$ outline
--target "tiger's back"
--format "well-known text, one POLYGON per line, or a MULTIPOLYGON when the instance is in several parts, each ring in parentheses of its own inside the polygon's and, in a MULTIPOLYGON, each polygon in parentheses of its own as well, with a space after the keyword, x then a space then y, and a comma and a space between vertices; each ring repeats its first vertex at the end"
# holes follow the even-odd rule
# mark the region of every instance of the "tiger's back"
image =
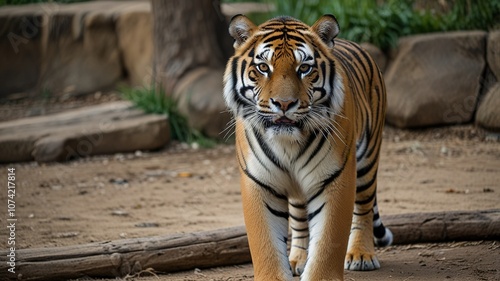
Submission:
POLYGON ((229 60, 224 77, 224 98, 235 119, 236 149, 241 175, 242 201, 256 280, 289 280, 293 274, 300 275, 303 280, 342 280, 344 267, 353 270, 371 270, 380 266, 374 254, 373 237, 379 244, 390 243, 392 236, 379 219, 376 204, 376 176, 385 109, 385 88, 380 72, 371 58, 357 45, 347 41, 334 39, 339 31, 334 16, 324 16, 310 27, 292 18, 284 17, 273 19, 257 27, 244 16, 237 16, 231 21, 230 32, 235 39, 235 55, 229 60), (292 229, 290 257, 286 260, 288 227, 292 229))

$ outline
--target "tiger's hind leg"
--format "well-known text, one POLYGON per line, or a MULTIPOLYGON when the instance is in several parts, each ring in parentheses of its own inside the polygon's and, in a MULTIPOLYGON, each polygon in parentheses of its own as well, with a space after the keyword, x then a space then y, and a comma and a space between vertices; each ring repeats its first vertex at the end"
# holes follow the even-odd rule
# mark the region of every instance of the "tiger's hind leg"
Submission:
POLYGON ((371 210, 369 211, 359 208, 358 204, 356 204, 351 230, 348 249, 345 260, 345 270, 366 271, 380 268, 379 262, 376 256, 373 238, 373 214, 371 210))
POLYGON ((380 264, 375 253, 375 244, 388 245, 392 242, 392 234, 382 223, 380 219, 376 202, 377 176, 378 156, 370 161, 360 161, 361 165, 358 164, 357 179, 356 199, 350 237, 349 240, 349 245, 345 261, 345 269, 357 271, 366 271, 380 268, 380 264))
POLYGON ((289 202, 289 213, 290 217, 289 220, 291 231, 291 235, 292 239, 290 245, 290 250, 289 259, 292 270, 294 275, 300 276, 304 270, 307 258, 307 250, 309 242, 309 232, 307 212, 307 207, 305 203, 289 202))
POLYGON ((386 228, 383 224, 379 214, 376 198, 375 200, 373 210, 374 211, 373 222, 373 226, 374 240, 375 246, 379 247, 383 247, 391 245, 393 241, 393 235, 389 228, 386 228))

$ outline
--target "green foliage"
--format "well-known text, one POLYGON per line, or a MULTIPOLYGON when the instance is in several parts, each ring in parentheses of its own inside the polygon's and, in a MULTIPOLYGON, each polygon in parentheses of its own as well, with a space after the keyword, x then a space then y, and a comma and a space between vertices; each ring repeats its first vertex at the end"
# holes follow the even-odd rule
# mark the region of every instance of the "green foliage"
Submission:
POLYGON ((275 5, 276 9, 271 16, 288 15, 301 20, 310 25, 316 21, 322 14, 333 14, 338 20, 340 27, 339 37, 358 42, 370 42, 385 50, 395 46, 399 37, 408 35, 441 31, 466 30, 479 29, 486 30, 500 27, 500 0, 459 0, 449 1, 451 8, 447 13, 440 13, 430 10, 414 10, 414 0, 387 0, 383 1, 367 0, 338 0, 334 1, 328 0, 305 0, 301 1, 281 0, 261 0, 258 2, 267 2, 275 5))
POLYGON ((445 25, 451 29, 461 29, 465 30, 478 29, 483 29, 500 28, 500 1, 496 0, 455 0, 455 4, 451 12, 444 17, 445 25))
POLYGON ((196 143, 202 147, 213 147, 217 142, 205 136, 200 132, 194 129, 189 126, 187 118, 181 114, 178 110, 176 101, 161 90, 157 90, 153 88, 123 88, 120 90, 123 96, 134 103, 138 107, 148 113, 165 114, 168 116, 169 123, 173 139, 191 144, 196 143))

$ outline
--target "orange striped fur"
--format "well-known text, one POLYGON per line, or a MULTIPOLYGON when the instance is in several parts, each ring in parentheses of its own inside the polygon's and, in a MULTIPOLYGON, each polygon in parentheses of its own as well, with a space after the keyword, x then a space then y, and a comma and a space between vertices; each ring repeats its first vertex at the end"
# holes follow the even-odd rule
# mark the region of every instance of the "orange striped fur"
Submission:
POLYGON ((386 102, 385 87, 380 71, 370 56, 356 44, 348 41, 336 39, 339 29, 336 19, 330 15, 323 16, 311 27, 291 17, 278 17, 256 27, 246 16, 238 15, 232 19, 229 30, 234 39, 235 55, 228 61, 224 78, 224 96, 227 106, 234 115, 237 157, 241 174, 241 186, 244 214, 256 280, 292 280, 293 275, 300 275, 302 280, 343 280, 343 270, 372 270, 380 267, 374 251, 374 242, 383 245, 392 243, 392 234, 381 223, 376 205, 376 178, 386 102), (289 228, 292 236, 289 254, 287 248, 289 228))

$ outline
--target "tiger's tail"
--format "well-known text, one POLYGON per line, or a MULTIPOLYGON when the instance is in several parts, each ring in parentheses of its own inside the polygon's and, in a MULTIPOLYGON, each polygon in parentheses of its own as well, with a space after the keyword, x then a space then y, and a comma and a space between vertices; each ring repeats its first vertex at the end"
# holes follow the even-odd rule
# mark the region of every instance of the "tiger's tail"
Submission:
POLYGON ((389 228, 385 227, 380 217, 378 208, 376 199, 373 208, 373 225, 374 241, 376 246, 379 247, 383 247, 391 245, 393 241, 393 235, 389 228))

